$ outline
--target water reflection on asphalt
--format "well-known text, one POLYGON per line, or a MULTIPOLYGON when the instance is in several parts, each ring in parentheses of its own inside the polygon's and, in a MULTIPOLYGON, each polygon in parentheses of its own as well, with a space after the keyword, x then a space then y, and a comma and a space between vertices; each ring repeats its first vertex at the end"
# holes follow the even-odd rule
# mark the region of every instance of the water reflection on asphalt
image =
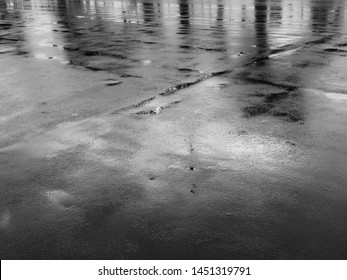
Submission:
POLYGON ((200 0, 26 1, 0 0, 0 62, 5 66, 1 75, 0 150, 0 254, 2 258, 101 259, 333 259, 346 257, 347 211, 345 200, 347 177, 346 80, 347 44, 344 1, 220 0, 216 1, 200 0))

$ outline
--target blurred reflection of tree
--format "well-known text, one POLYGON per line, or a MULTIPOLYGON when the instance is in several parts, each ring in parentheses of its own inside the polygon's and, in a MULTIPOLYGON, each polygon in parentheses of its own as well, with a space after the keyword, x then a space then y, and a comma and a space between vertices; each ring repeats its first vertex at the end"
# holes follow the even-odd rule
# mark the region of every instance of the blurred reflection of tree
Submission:
POLYGON ((143 11, 143 18, 145 26, 145 33, 158 36, 162 33, 162 25, 161 8, 160 1, 158 0, 143 0, 143 5, 142 3, 143 11))
POLYGON ((217 9, 217 26, 223 26, 224 14, 224 5, 223 0, 218 0, 217 9))
POLYGON ((270 0, 270 6, 269 19, 270 23, 281 24, 282 22, 282 0, 270 0))
POLYGON ((317 34, 328 32, 335 32, 341 30, 343 22, 344 7, 345 5, 343 0, 321 0, 317 1, 311 1, 311 23, 312 33, 317 34))
POLYGON ((255 23, 254 21, 255 28, 255 40, 257 48, 257 56, 260 57, 267 55, 269 50, 268 41, 267 23, 268 9, 267 0, 254 0, 255 16, 255 23))
POLYGON ((149 1, 145 0, 143 3, 143 17, 145 24, 146 24, 150 23, 154 21, 155 14, 154 9, 154 5, 152 1, 149 1))
POLYGON ((1 18, 4 18, 4 16, 7 11, 7 2, 4 0, 0 0, 0 14, 1 18))
POLYGON ((0 17, 2 25, 0 27, 0 40, 2 45, 7 46, 16 47, 18 54, 25 54, 25 51, 23 49, 23 44, 25 40, 24 35, 23 29, 26 28, 22 25, 18 26, 18 23, 23 21, 23 8, 22 3, 20 3, 8 0, 0 0, 0 17), (12 8, 10 5, 8 4, 12 4, 12 8))
POLYGON ((178 33, 183 34, 189 34, 190 32, 190 12, 189 5, 187 0, 179 0, 179 10, 180 26, 179 28, 180 32, 178 33))

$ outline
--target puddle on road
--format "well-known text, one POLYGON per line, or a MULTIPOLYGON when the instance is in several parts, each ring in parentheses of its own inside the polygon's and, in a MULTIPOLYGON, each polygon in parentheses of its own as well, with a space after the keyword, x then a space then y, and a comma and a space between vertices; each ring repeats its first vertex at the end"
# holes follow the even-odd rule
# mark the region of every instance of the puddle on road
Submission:
MULTIPOLYGON (((89 69, 122 72, 121 68, 125 68, 129 75, 138 76, 139 68, 152 78, 157 72, 153 71, 157 64, 166 65, 175 70, 176 77, 183 78, 180 69, 192 68, 209 72, 218 69, 227 69, 241 57, 253 50, 265 54, 286 45, 302 41, 305 36, 323 32, 338 32, 345 28, 342 21, 343 11, 341 1, 258 1, 250 0, 220 1, 193 0, 185 1, 110 1, 103 3, 88 1, 73 1, 73 10, 65 3, 52 3, 48 1, 41 1, 39 7, 30 2, 24 2, 16 0, 5 0, 0 6, 3 16, 0 28, 4 51, 15 48, 21 51, 25 50, 31 56, 41 59, 53 58, 72 65, 80 65, 89 69)), ((271 54, 276 57, 281 54, 271 54)))

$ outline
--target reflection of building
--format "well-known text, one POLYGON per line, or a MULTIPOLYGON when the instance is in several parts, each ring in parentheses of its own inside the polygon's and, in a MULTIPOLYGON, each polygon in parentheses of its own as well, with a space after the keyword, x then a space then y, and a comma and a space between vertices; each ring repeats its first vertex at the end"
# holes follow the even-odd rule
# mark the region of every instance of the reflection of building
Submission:
MULTIPOLYGON (((71 49, 79 49, 83 52, 76 55, 82 56, 84 50, 90 56, 95 53, 132 60, 135 52, 141 56, 144 49, 143 42, 159 41, 178 49, 182 46, 197 47, 201 49, 210 49, 218 47, 233 51, 237 48, 236 52, 243 51, 253 45, 257 46, 260 55, 280 46, 294 43, 314 33, 334 31, 341 27, 343 22, 344 0, 323 1, 275 0, 217 0, 116 0, 112 1, 96 0, 42 0, 36 1, 9 0, 1 1, 3 9, 9 9, 20 11, 25 9, 38 11, 33 20, 27 27, 21 27, 31 45, 31 52, 38 53, 43 45, 53 40, 58 41, 60 45, 68 45, 66 52, 70 60, 74 61, 75 54, 71 49), (46 35, 35 34, 35 30, 41 26, 46 35), (56 26, 54 22, 60 22, 56 26)), ((156 56, 152 46, 145 49, 152 56, 156 56)))
POLYGON ((313 1, 311 8, 311 27, 313 33, 318 33, 331 32, 339 30, 341 26, 342 22, 343 15, 344 9, 344 0, 335 0, 329 1, 313 1))

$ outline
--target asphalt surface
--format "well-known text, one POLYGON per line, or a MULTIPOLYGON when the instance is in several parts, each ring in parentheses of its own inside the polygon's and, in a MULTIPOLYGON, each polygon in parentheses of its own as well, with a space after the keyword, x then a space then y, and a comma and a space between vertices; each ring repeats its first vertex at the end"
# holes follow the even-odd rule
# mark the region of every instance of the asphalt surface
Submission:
POLYGON ((153 1, 112 1, 107 6, 85 9, 82 3, 60 1, 57 6, 44 5, 39 8, 9 1, 1 8, 0 59, 2 67, 0 95, 0 253, 1 259, 345 259, 347 250, 347 125, 347 82, 345 78, 347 59, 347 39, 344 19, 344 1, 236 1, 235 6, 224 0, 211 5, 208 1, 153 1))

